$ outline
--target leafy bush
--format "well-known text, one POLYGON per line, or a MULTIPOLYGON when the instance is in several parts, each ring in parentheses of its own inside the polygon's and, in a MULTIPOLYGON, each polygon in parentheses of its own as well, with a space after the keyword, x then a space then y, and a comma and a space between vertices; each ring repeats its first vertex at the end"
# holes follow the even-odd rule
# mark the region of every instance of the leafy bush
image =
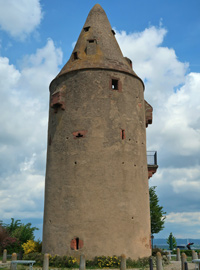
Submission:
POLYGON ((130 258, 129 257, 126 261, 126 264, 127 268, 144 268, 148 266, 149 264, 149 257, 143 257, 145 258, 140 258, 137 260, 133 260, 130 258))
POLYGON ((36 262, 36 264, 34 265, 38 266, 42 266, 43 264, 43 259, 44 255, 40 253, 36 252, 34 253, 24 254, 23 257, 24 260, 35 260, 36 262))
POLYGON ((36 246, 34 241, 32 240, 28 240, 26 243, 22 244, 22 247, 24 251, 24 254, 28 254, 31 253, 36 252, 36 246))
POLYGON ((168 253, 168 252, 158 248, 153 248, 152 252, 152 256, 156 256, 157 252, 160 252, 162 256, 165 255, 169 254, 168 253))
MULTIPOLYGON (((187 255, 185 256, 191 257, 192 255, 192 250, 181 250, 181 252, 180 250, 181 254, 184 253, 187 255)), ((200 250, 195 250, 198 254, 200 251, 200 250)), ((175 251, 175 253, 176 253, 176 252, 175 251)))
POLYGON ((63 256, 63 257, 55 255, 55 256, 52 257, 51 255, 49 258, 49 266, 57 267, 74 268, 79 267, 78 262, 77 264, 77 259, 71 256, 63 256))
MULTIPOLYGON (((116 256, 98 256, 91 260, 86 260, 86 267, 93 268, 119 268, 121 260, 120 257, 116 256)), ((78 268, 79 266, 76 258, 75 258, 71 256, 60 256, 56 255, 54 256, 49 256, 49 265, 50 267, 63 268, 78 268)), ((130 258, 126 259, 126 264, 127 268, 145 268, 149 266, 149 257, 144 257, 146 258, 140 258, 137 260, 133 260, 130 258)), ((32 253, 26 254, 23 257, 24 260, 35 260, 36 262, 36 266, 42 266, 43 264, 43 254, 35 252, 36 253, 32 253)), ((163 255, 163 261, 164 263, 168 263, 168 261, 167 256, 163 255)), ((153 261, 153 262, 155 266, 156 261, 155 257, 152 257, 153 261)))
MULTIPOLYGON (((120 257, 114 256, 100 256, 96 257, 92 260, 88 260, 86 261, 86 265, 87 267, 100 268, 119 268, 121 260, 120 257)), ((148 266, 149 264, 149 257, 144 257, 146 258, 141 258, 137 260, 133 260, 130 258, 129 257, 126 261, 126 264, 127 268, 143 268, 148 266)))
POLYGON ((13 237, 8 237, 10 236, 6 237, 5 237, 1 243, 2 250, 5 249, 7 249, 7 253, 10 254, 19 252, 21 249, 21 244, 19 240, 13 237))
POLYGON ((92 260, 87 260, 86 262, 86 266, 90 267, 107 268, 118 268, 120 264, 120 258, 116 256, 97 256, 92 260))
POLYGON ((26 223, 28 224, 22 224, 11 233, 11 236, 16 238, 20 240, 22 242, 20 243, 25 243, 29 240, 34 240, 34 231, 39 229, 35 227, 31 227, 31 223, 26 223))
MULTIPOLYGON (((59 255, 51 256, 50 254, 49 259, 49 266, 53 267, 66 268, 78 268, 79 266, 77 262, 77 259, 71 256, 57 256, 59 255)), ((25 254, 23 257, 24 260, 35 260, 37 266, 42 266, 43 264, 43 259, 44 255, 40 253, 36 252, 34 253, 25 254)))

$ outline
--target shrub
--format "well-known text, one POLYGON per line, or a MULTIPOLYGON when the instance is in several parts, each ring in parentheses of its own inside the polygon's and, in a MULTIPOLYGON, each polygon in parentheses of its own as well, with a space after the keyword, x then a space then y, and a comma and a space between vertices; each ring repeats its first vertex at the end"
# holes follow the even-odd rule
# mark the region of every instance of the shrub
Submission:
POLYGON ((169 254, 167 253, 168 252, 161 249, 157 248, 153 248, 152 252, 152 256, 156 256, 157 252, 160 252, 162 256, 165 255, 169 254))
POLYGON ((130 258, 129 257, 126 261, 126 264, 127 268, 144 268, 149 266, 149 257, 143 257, 145 258, 140 258, 137 260, 133 260, 130 258))
MULTIPOLYGON (((185 256, 191 257, 192 255, 192 250, 181 250, 181 253, 185 253, 187 255, 185 256)), ((200 250, 195 250, 198 254, 200 251, 200 250)))
POLYGON ((28 254, 30 253, 37 252, 37 249, 36 242, 32 240, 28 240, 26 243, 22 244, 22 247, 24 251, 24 254, 28 254))
POLYGON ((116 256, 98 256, 96 257, 92 260, 87 260, 86 262, 86 266, 90 267, 107 268, 118 268, 120 264, 120 258, 116 256))
MULTIPOLYGON (((120 257, 114 256, 98 256, 91 260, 86 260, 86 267, 93 268, 119 268, 120 266, 120 261, 121 263, 120 257)), ((49 259, 49 265, 50 267, 63 268, 78 268, 79 266, 76 258, 75 258, 71 256, 60 256, 56 255, 54 256, 50 256, 49 259)), ((126 260, 126 264, 127 268, 145 268, 149 266, 149 257, 144 257, 146 258, 140 258, 137 260, 131 260, 133 259, 129 258, 126 260)), ((33 253, 25 254, 23 257, 24 260, 35 260, 37 266, 42 266, 43 264, 43 255, 41 253, 33 253)), ((167 257, 163 255, 163 259, 164 263, 168 262, 167 257)), ((154 266, 156 261, 155 257, 153 257, 153 259, 154 266)))
POLYGON ((7 253, 9 254, 20 252, 21 248, 21 244, 19 240, 13 237, 9 237, 9 236, 5 238, 4 238, 2 242, 1 243, 2 250, 5 249, 7 249, 7 253))
POLYGON ((42 249, 42 242, 40 240, 36 241, 32 240, 28 240, 26 243, 22 244, 22 247, 24 251, 24 254, 35 253, 35 252, 40 253, 41 253, 42 249))
POLYGON ((77 259, 71 256, 63 256, 63 257, 55 255, 55 256, 52 257, 51 255, 49 258, 49 266, 57 267, 74 268, 78 267, 79 266, 77 262, 77 259))
MULTIPOLYGON (((66 268, 78 268, 78 264, 76 258, 75 258, 71 256, 57 256, 59 255, 51 256, 50 254, 49 259, 49 266, 53 267, 66 268)), ((24 260, 35 260, 37 266, 42 266, 43 264, 43 257, 44 255, 40 253, 36 252, 34 253, 25 254, 23 257, 24 260)))
POLYGON ((35 265, 38 266, 42 266, 43 264, 43 258, 44 256, 40 253, 36 252, 34 253, 24 254, 23 257, 24 260, 34 260, 36 261, 35 265))

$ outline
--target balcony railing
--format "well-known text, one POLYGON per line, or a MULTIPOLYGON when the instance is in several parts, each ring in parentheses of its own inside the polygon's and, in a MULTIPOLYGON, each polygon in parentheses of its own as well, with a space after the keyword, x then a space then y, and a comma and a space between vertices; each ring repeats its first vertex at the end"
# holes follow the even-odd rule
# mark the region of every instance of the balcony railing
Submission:
POLYGON ((147 164, 151 166, 157 166, 157 151, 147 151, 147 164))

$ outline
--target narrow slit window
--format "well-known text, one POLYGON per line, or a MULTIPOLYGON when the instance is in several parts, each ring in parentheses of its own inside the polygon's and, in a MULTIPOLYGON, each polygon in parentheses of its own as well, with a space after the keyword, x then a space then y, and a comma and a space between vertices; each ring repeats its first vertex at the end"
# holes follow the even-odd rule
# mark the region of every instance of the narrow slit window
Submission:
POLYGON ((87 41, 90 43, 94 43, 96 41, 93 39, 87 41))
POLYGON ((123 141, 125 138, 125 130, 123 128, 121 131, 121 137, 123 141))
POLYGON ((72 239, 70 243, 71 250, 80 250, 83 246, 84 242, 83 244, 83 240, 79 239, 81 238, 76 237, 72 239))
POLYGON ((116 34, 114 30, 112 29, 111 31, 113 34, 114 36, 116 34))
POLYGON ((78 130, 80 131, 76 131, 72 133, 74 137, 74 139, 78 139, 85 138, 87 131, 88 130, 78 130))
POLYGON ((80 138, 83 137, 83 134, 79 133, 76 135, 76 138, 80 138))
POLYGON ((89 25, 88 27, 84 27, 84 31, 87 32, 89 31, 90 27, 89 25))
POLYGON ((79 53, 75 52, 73 54, 73 59, 76 60, 78 59, 78 54, 79 53))
POLYGON ((76 250, 80 249, 79 248, 79 238, 76 238, 76 250))
POLYGON ((114 79, 112 79, 112 89, 114 90, 118 90, 119 85, 118 84, 118 80, 114 79))

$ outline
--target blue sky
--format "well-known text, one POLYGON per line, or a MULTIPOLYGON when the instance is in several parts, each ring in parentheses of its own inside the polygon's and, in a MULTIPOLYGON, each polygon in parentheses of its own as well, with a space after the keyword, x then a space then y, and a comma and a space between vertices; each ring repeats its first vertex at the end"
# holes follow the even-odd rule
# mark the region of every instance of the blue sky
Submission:
MULTIPOLYGON (((147 144, 148 150, 157 150, 159 168, 157 172, 150 180, 150 185, 157 186, 156 190, 162 205, 167 214, 164 230, 154 237, 159 238, 167 238, 171 231, 178 238, 200 238, 200 195, 200 67, 199 54, 200 40, 200 4, 199 0, 186 1, 146 0, 135 1, 131 0, 103 0, 98 2, 104 9, 112 26, 116 32, 116 37, 124 55, 132 59, 134 71, 145 81, 145 98, 154 108, 153 124, 147 128, 147 144)), ((97 2, 91 1, 76 0, 72 1, 62 0, 55 1, 51 0, 0 0, 0 90, 1 94, 0 145, 0 219, 8 223, 11 217, 27 222, 31 221, 33 225, 39 227, 36 237, 42 237, 42 226, 44 191, 44 177, 45 173, 49 94, 48 88, 49 84, 69 58, 73 48, 74 43, 77 39, 90 10, 97 2)))

